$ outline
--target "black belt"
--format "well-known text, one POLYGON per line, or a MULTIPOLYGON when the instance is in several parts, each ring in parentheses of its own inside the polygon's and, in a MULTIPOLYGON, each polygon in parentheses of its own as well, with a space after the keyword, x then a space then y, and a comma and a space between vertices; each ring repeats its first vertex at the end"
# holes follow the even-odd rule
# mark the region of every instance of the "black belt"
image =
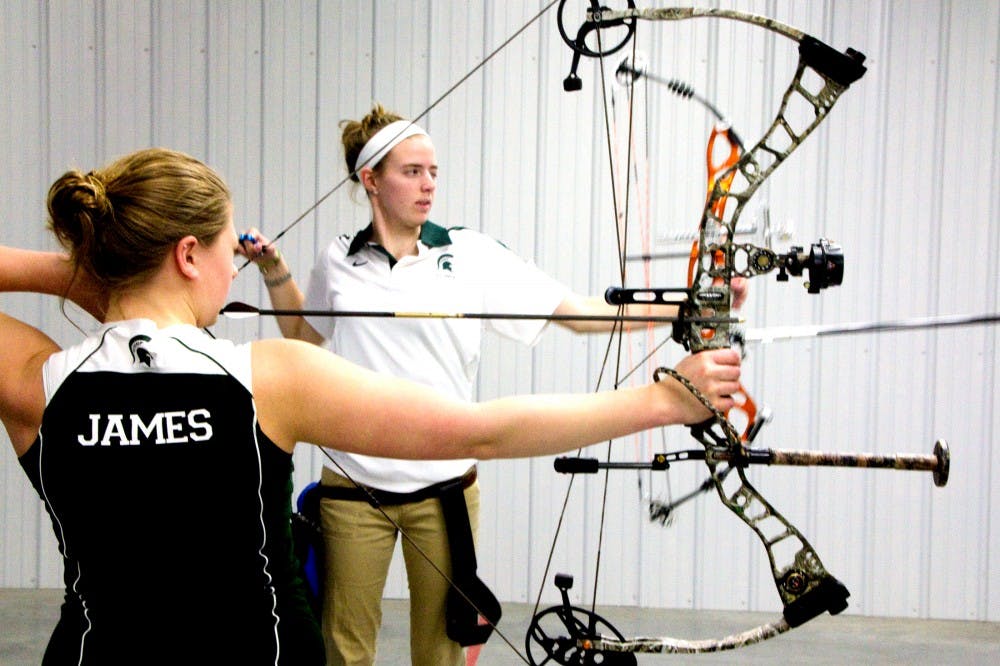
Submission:
POLYGON ((477 469, 474 465, 464 476, 434 484, 409 493, 401 493, 382 490, 366 486, 345 487, 321 485, 317 487, 317 492, 322 498, 329 499, 360 501, 366 501, 374 506, 385 506, 398 505, 418 502, 428 499, 440 497, 445 489, 458 484, 463 491, 477 481, 477 469))

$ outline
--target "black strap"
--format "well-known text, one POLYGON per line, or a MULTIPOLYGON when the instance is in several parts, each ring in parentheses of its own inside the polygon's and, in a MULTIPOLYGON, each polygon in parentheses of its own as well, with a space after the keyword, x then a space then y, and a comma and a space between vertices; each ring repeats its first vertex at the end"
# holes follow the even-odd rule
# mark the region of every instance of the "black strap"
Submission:
POLYGON ((433 498, 439 497, 444 489, 458 483, 463 490, 473 484, 477 478, 477 471, 474 465, 464 476, 430 485, 412 492, 404 493, 383 490, 372 487, 356 485, 354 487, 321 485, 318 489, 319 496, 325 499, 357 501, 365 501, 374 507, 383 506, 394 506, 418 502, 433 498))
POLYGON ((464 647, 486 643, 501 616, 501 607, 496 597, 477 575, 477 564, 467 505, 465 500, 463 479, 456 479, 440 489, 440 498, 448 537, 452 568, 452 585, 448 591, 446 613, 446 631, 449 638, 464 647), (479 625, 480 613, 490 624, 479 625))

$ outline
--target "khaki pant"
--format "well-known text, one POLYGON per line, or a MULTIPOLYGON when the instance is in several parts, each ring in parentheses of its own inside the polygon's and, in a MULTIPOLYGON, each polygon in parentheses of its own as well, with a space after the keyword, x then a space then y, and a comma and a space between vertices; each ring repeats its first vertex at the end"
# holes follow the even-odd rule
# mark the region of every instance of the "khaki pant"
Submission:
MULTIPOLYGON (((396 527, 366 501, 322 499, 321 517, 325 548, 325 568, 323 626, 328 666, 371 666, 375 663, 377 634, 382 620, 381 600, 397 536, 396 527)), ((464 666, 464 649, 446 636, 445 619, 446 597, 450 585, 426 559, 425 555, 451 578, 451 570, 448 543, 440 500, 433 498, 409 504, 381 507, 417 545, 402 537, 402 548, 407 574, 410 598, 410 645, 412 666, 464 666)), ((464 491, 474 539, 478 532, 479 488, 477 481, 464 491)), ((327 469, 323 469, 322 484, 332 486, 353 487, 352 482, 327 469)))

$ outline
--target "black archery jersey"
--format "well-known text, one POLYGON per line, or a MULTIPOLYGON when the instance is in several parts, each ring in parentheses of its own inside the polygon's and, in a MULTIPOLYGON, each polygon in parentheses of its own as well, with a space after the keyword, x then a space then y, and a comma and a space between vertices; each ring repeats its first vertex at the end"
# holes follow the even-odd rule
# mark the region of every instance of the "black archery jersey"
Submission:
POLYGON ((290 542, 291 456, 274 445, 258 428, 251 388, 250 346, 217 340, 190 325, 157 329, 152 321, 138 320, 110 324, 81 344, 53 356, 44 367, 46 406, 38 438, 20 461, 49 512, 65 565, 66 602, 46 656, 56 663, 310 663, 323 658, 321 640, 294 563, 290 542))

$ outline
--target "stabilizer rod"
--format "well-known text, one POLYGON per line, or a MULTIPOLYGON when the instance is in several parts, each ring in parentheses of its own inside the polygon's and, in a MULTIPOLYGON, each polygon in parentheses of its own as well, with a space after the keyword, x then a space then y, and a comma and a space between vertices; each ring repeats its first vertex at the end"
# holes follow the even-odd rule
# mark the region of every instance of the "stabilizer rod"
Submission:
POLYGON ((935 485, 941 488, 947 484, 950 470, 950 452, 946 440, 937 440, 931 455, 824 452, 800 450, 746 449, 736 452, 721 450, 688 450, 656 454, 651 462, 602 462, 594 458, 564 457, 556 458, 554 462, 555 471, 562 473, 595 473, 602 469, 640 469, 665 470, 670 467, 670 463, 691 460, 709 460, 713 462, 725 462, 738 467, 754 464, 800 466, 822 466, 925 471, 932 472, 935 485))

